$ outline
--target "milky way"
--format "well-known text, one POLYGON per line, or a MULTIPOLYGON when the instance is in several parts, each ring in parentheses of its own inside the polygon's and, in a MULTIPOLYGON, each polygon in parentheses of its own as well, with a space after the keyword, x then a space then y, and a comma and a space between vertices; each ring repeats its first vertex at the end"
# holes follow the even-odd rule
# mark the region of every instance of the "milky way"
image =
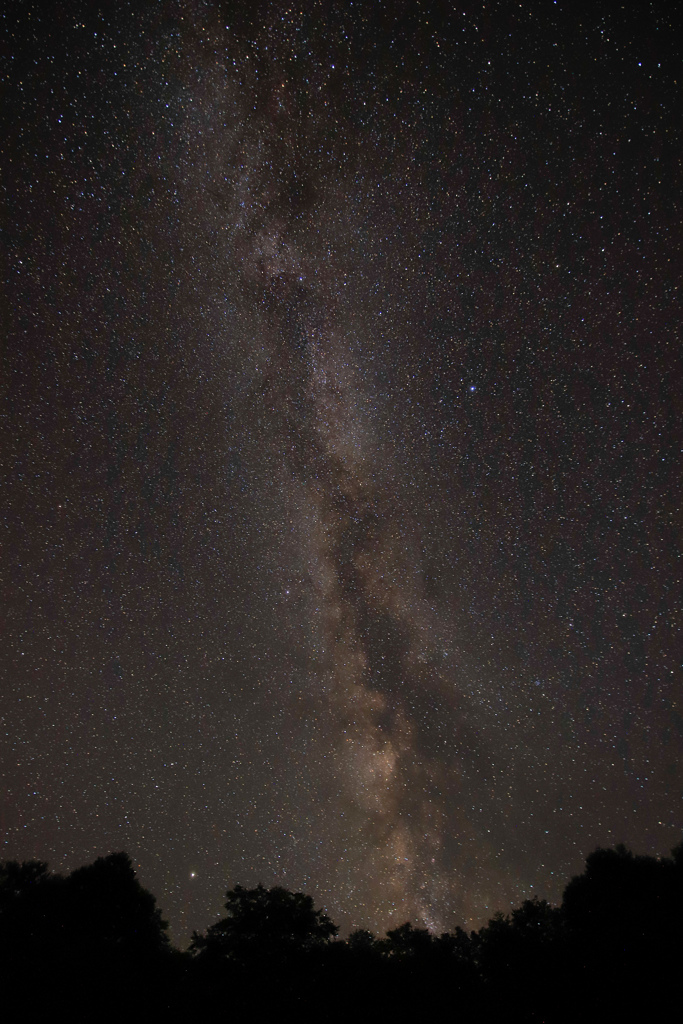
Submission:
POLYGON ((623 841, 642 852, 664 853, 681 838, 680 541, 681 359, 675 332, 679 226, 673 27, 657 4, 628 21, 539 7, 327 4, 237 6, 189 3, 45 12, 26 4, 9 29, 11 106, 3 135, 8 259, 2 445, 6 527, 3 800, 4 855, 71 867, 114 849, 127 848, 181 940, 214 920, 227 884, 264 882, 309 891, 342 926, 381 930, 409 919, 436 929, 479 923, 534 893, 555 899, 592 847, 623 841))
MULTIPOLYGON (((285 605, 303 587, 305 611, 289 618, 299 679, 285 682, 307 694, 298 725, 306 729, 315 765, 328 763, 329 778, 319 787, 320 819, 308 827, 310 835, 324 834, 337 862, 328 867, 331 884, 374 922, 413 917, 435 924, 445 895, 462 912, 471 905, 457 870, 447 879, 439 854, 444 829, 454 829, 441 790, 443 772, 438 754, 420 734, 458 701, 459 670, 443 664, 445 642, 458 628, 425 594, 419 542, 397 494, 402 474, 397 457, 387 450, 362 361, 368 342, 358 299, 344 300, 354 269, 332 252, 356 235, 348 183, 333 178, 330 190, 320 169, 296 165, 315 153, 314 142, 292 115, 297 105, 267 60, 262 75, 268 83, 247 93, 258 101, 246 115, 241 90, 227 88, 221 73, 211 92, 232 99, 242 117, 227 126, 222 114, 209 108, 210 158, 221 153, 221 169, 192 160, 193 169, 213 180, 219 218, 225 209, 229 248, 216 255, 246 300, 240 319, 247 366, 258 350, 238 418, 257 427, 259 447, 266 437, 278 490, 273 515, 284 519, 297 536, 290 553, 301 579, 283 593, 285 605), (321 242, 318 218, 335 224, 333 241, 321 242), (210 117, 229 130, 224 137, 210 117)), ((309 99, 311 107, 326 105, 324 79, 309 99)), ((446 775, 457 777, 462 767, 457 749, 446 775)), ((388 227, 398 233, 401 223, 394 213, 388 227)), ((466 813, 454 831, 469 831, 466 813)), ((459 707, 459 729, 466 733, 466 717, 459 707)), ((474 740, 479 756, 488 754, 481 741, 474 740)), ((376 174, 375 188, 387 189, 376 174)))

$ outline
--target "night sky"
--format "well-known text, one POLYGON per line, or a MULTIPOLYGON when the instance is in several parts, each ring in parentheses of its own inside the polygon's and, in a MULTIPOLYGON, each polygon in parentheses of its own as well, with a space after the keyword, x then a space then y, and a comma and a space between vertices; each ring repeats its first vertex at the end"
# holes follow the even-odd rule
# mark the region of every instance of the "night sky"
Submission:
POLYGON ((639 853, 665 854, 681 840, 683 764, 680 478, 683 420, 679 293, 681 224, 680 8, 675 4, 365 2, 237 3, 204 2, 34 3, 10 3, 2 17, 2 353, 0 422, 2 859, 41 858, 62 872, 114 850, 126 849, 181 942, 216 919, 228 885, 278 884, 310 893, 338 924, 381 932, 407 920, 436 929, 477 926, 535 894, 555 901, 592 848, 623 842, 639 853))

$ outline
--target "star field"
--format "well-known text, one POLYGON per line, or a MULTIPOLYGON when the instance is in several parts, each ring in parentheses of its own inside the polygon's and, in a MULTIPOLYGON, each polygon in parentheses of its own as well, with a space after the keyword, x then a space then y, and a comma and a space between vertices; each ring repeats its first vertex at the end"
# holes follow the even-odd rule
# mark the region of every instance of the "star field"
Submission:
POLYGON ((615 14, 563 4, 160 3, 21 5, 3 14, 3 324, 0 453, 2 525, 2 858, 39 858, 69 869, 112 850, 127 849, 181 941, 216 918, 227 884, 278 884, 310 893, 342 927, 475 926, 533 894, 555 900, 592 848, 623 842, 639 852, 664 854, 681 839, 681 596, 680 95, 675 37, 681 17, 657 2, 615 14))

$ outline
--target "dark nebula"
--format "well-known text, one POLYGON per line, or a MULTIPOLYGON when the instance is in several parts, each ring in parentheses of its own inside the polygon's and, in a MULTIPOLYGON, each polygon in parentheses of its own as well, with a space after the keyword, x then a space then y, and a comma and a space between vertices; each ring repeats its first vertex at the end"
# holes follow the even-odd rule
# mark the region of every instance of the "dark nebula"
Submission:
POLYGON ((305 3, 27 3, 13 5, 4 18, 2 147, 4 270, 0 456, 2 507, 2 859, 40 857, 60 871, 125 848, 172 923, 177 942, 213 922, 227 885, 279 884, 310 893, 340 924, 380 931, 408 920, 437 929, 477 925, 535 893, 555 901, 590 849, 622 842, 642 853, 665 853, 681 839, 682 781, 680 498, 683 379, 679 330, 681 117, 676 6, 651 2, 615 12, 571 4, 305 3))

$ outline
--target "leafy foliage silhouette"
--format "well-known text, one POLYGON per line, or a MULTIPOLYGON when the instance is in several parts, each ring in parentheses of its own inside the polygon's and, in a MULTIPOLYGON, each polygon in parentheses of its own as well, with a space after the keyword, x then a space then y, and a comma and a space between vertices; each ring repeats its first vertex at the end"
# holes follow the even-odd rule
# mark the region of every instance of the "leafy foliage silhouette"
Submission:
POLYGON ((227 892, 225 906, 228 916, 210 927, 204 936, 194 932, 190 949, 195 956, 207 955, 213 957, 221 956, 236 960, 252 960, 256 958, 269 958, 315 950, 336 936, 339 930, 321 910, 315 910, 312 897, 299 893, 292 893, 279 886, 268 890, 260 883, 255 889, 247 889, 238 885, 227 892))
POLYGON ((587 857, 584 873, 569 881, 559 908, 535 897, 507 914, 498 913, 481 930, 468 934, 459 928, 439 936, 407 922, 379 938, 366 930, 353 931, 345 941, 338 938, 338 928, 308 895, 260 885, 252 889, 237 885, 226 892, 226 916, 201 934, 195 932, 187 954, 173 949, 154 897, 140 886, 128 855, 117 852, 62 877, 39 861, 0 863, 0 966, 4 973, 3 1007, 9 1020, 14 1000, 24 1020, 68 1006, 71 1020, 90 1019, 95 1005, 98 1019, 186 1019, 190 1016, 225 1015, 228 993, 233 1019, 261 1020, 289 1015, 301 1020, 347 1021, 352 1015, 405 1022, 421 1016, 458 1021, 497 1024, 504 1015, 517 1021, 555 1023, 633 1021, 660 1017, 677 996, 683 945, 683 844, 667 858, 637 856, 623 847, 596 850, 587 857))
POLYGON ((56 1002, 68 1000, 72 1014, 85 1013, 87 1005, 107 991, 108 1009, 102 1007, 101 1015, 121 1013, 144 1003, 142 993, 149 990, 152 977, 159 982, 174 955, 167 936, 167 926, 156 907, 156 899, 139 884, 127 853, 113 853, 77 870, 66 877, 50 873, 45 862, 6 862, 0 866, 0 962, 5 972, 4 1001, 6 1010, 13 1001, 38 1013, 56 1002), (36 988, 32 979, 38 975, 42 983, 36 988))

